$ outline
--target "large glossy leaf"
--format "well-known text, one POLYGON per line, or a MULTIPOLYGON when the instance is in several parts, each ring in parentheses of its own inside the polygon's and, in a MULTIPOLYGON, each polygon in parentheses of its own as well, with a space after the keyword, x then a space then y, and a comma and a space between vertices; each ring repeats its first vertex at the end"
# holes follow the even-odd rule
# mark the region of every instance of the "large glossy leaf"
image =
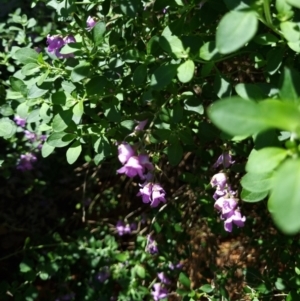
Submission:
POLYGON ((187 60, 178 67, 177 72, 178 79, 183 83, 187 83, 187 82, 191 81, 194 75, 195 64, 194 63, 192 60, 187 60))
POLYGON ((254 192, 262 192, 271 189, 272 185, 272 177, 273 173, 272 172, 268 173, 250 173, 248 172, 242 177, 241 182, 242 187, 249 191, 254 192))
POLYGON ((20 48, 22 49, 18 49, 15 53, 15 56, 18 61, 23 64, 34 63, 36 63, 38 58, 38 54, 37 51, 34 50, 29 48, 20 48))
POLYGON ((260 201, 266 198, 268 194, 268 190, 259 192, 255 192, 244 189, 243 189, 240 196, 241 200, 252 203, 260 201))
POLYGON ((300 220, 299 216, 300 208, 300 190, 299 186, 300 180, 300 159, 290 159, 284 162, 275 175, 273 184, 273 188, 268 203, 268 207, 273 219, 275 223, 284 233, 289 234, 295 234, 300 231, 300 220))
POLYGON ((242 47, 253 38, 257 30, 258 26, 258 21, 255 12, 251 11, 229 11, 221 20, 218 26, 216 34, 216 45, 219 52, 223 54, 227 54, 236 51, 242 47))
POLYGON ((267 147, 257 151, 253 150, 250 154, 248 161, 246 165, 246 171, 252 173, 267 173, 272 171, 286 158, 288 154, 288 150, 282 148, 276 147, 267 147))
POLYGON ((208 114, 213 123, 221 129, 229 134, 233 135, 250 135, 258 132, 268 128, 264 120, 263 116, 260 116, 259 108, 257 103, 237 97, 230 98, 218 101, 211 106, 208 111, 208 114))

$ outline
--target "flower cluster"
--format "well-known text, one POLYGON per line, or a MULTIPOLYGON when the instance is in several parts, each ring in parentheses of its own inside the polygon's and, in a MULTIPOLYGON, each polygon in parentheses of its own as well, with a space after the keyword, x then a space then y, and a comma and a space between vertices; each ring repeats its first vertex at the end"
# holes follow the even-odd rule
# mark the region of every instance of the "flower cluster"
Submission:
MULTIPOLYGON (((27 121, 19 116, 15 116, 14 119, 15 123, 22 129, 20 131, 24 133, 24 137, 32 144, 34 144, 34 148, 38 149, 39 151, 42 147, 43 142, 47 139, 47 135, 39 135, 35 133, 28 130, 24 130, 27 121)), ((17 169, 22 171, 31 170, 33 169, 33 163, 37 161, 37 157, 33 153, 29 152, 21 155, 18 161, 17 165, 17 169)))
MULTIPOLYGON (((153 183, 153 175, 154 167, 152 163, 151 163, 147 154, 141 154, 137 155, 135 151, 131 145, 125 142, 118 145, 118 159, 124 166, 117 170, 117 173, 126 175, 131 178, 137 176, 142 180, 146 181, 142 184, 140 184, 140 190, 137 196, 141 196, 144 203, 150 203, 150 207, 156 207, 161 203, 159 202, 165 203, 166 201, 165 197, 166 193, 159 183, 153 183)), ((135 131, 142 131, 147 123, 147 120, 141 122, 135 127, 135 131)))
POLYGON ((157 242, 153 239, 151 235, 150 234, 147 236, 147 240, 146 251, 153 255, 158 253, 158 251, 157 242))
MULTIPOLYGON (((243 227, 247 217, 241 215, 240 209, 238 206, 238 200, 235 196, 236 192, 231 190, 231 188, 228 182, 227 175, 224 173, 216 173, 212 178, 210 182, 211 186, 216 188, 213 198, 216 200, 214 206, 221 214, 221 219, 224 220, 224 227, 227 232, 232 232, 233 224, 239 227, 243 227)), ((228 165, 232 164, 231 157, 219 159, 215 164, 216 165, 221 164, 228 165)))
POLYGON ((74 57, 74 55, 73 53, 63 54, 60 53, 61 48, 67 44, 71 43, 75 43, 76 41, 74 37, 75 36, 70 35, 63 37, 59 35, 55 35, 51 36, 48 33, 47 39, 48 49, 47 47, 48 52, 53 53, 59 58, 65 58, 74 57))
POLYGON ((153 289, 151 293, 153 297, 154 300, 157 301, 161 299, 166 298, 168 295, 168 291, 166 287, 163 285, 167 285, 172 283, 171 282, 166 276, 164 272, 161 272, 157 274, 158 279, 162 282, 160 283, 156 283, 153 285, 153 289))

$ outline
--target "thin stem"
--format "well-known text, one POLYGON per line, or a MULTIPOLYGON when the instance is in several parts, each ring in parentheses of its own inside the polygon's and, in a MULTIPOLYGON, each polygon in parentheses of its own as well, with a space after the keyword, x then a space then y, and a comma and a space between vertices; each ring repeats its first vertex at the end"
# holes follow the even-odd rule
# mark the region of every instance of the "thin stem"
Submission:
POLYGON ((263 4, 265 17, 268 24, 273 27, 272 19, 270 9, 270 5, 269 0, 264 0, 264 3, 263 4))

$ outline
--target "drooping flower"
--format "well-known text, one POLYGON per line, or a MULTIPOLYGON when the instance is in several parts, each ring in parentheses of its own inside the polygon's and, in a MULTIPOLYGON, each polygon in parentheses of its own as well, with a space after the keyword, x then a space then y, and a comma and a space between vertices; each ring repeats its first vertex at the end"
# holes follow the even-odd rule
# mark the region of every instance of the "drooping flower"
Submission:
POLYGON ((144 130, 144 128, 146 125, 148 121, 148 119, 147 119, 143 121, 140 121, 136 127, 135 126, 134 131, 140 131, 144 130))
POLYGON ((154 166, 153 165, 149 160, 149 156, 146 154, 141 154, 143 155, 139 155, 138 158, 141 165, 149 171, 150 171, 154 170, 154 166))
POLYGON ((224 223, 224 227, 227 232, 232 232, 232 225, 234 224, 239 227, 243 227, 246 220, 246 217, 241 215, 240 211, 236 210, 234 210, 227 214, 226 219, 224 223))
POLYGON ((19 116, 15 116, 14 119, 15 123, 19 126, 21 127, 25 127, 26 123, 26 119, 22 118, 19 116))
POLYGON ((144 177, 143 172, 144 174, 144 168, 141 164, 138 157, 137 156, 133 156, 131 157, 130 157, 125 165, 121 168, 117 170, 117 173, 121 174, 123 173, 127 175, 129 177, 134 177, 137 175, 139 175, 142 180, 144 177))
POLYGON ((157 276, 162 283, 165 284, 170 284, 171 282, 166 276, 164 272, 161 272, 157 274, 157 276))
POLYGON ((224 190, 225 187, 227 183, 227 177, 225 173, 217 173, 219 174, 215 174, 212 178, 210 182, 211 186, 213 187, 217 186, 220 190, 224 190))
POLYGON ((215 203, 214 206, 217 210, 221 211, 222 215, 222 218, 226 218, 236 209, 237 205, 237 199, 231 198, 220 197, 215 203))
POLYGON ((146 251, 153 255, 154 254, 158 253, 158 249, 156 241, 150 236, 152 235, 148 235, 147 238, 147 240, 146 251))
POLYGON ((87 30, 90 31, 97 23, 97 22, 93 17, 89 16, 87 19, 86 23, 87 27, 87 30))
POLYGON ((21 155, 17 165, 17 169, 22 171, 31 170, 33 169, 33 165, 32 164, 37 161, 37 159, 35 155, 31 153, 26 153, 28 154, 23 154, 21 155))
POLYGON ((213 168, 216 168, 222 164, 224 168, 228 168, 229 166, 235 162, 236 161, 232 161, 232 156, 227 152, 226 152, 219 156, 219 157, 215 163, 213 164, 213 168))
POLYGON ((157 301, 161 299, 166 298, 168 296, 168 292, 166 288, 163 287, 161 283, 155 283, 153 286, 153 291, 151 292, 151 296, 152 294, 154 300, 157 301))
POLYGON ((155 184, 150 182, 141 188, 137 196, 142 196, 142 199, 144 203, 151 203, 150 206, 153 207, 157 207, 160 203, 161 202, 165 203, 166 201, 165 196, 166 192, 164 190, 159 184, 155 184))
POLYGON ((133 148, 128 143, 124 142, 119 145, 118 146, 118 157, 119 161, 123 164, 125 164, 130 158, 131 157, 135 155, 135 152, 133 148))
POLYGON ((117 223, 116 228, 119 235, 122 236, 125 234, 130 234, 131 232, 131 230, 130 225, 126 224, 125 226, 124 222, 119 220, 117 223))

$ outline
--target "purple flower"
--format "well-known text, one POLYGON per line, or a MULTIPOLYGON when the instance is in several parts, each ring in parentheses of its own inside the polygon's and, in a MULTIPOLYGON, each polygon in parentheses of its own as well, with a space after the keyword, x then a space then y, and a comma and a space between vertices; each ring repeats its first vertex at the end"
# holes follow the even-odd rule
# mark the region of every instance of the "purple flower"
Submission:
POLYGON ((118 146, 118 158, 121 163, 124 164, 133 156, 135 155, 135 152, 133 148, 128 143, 124 142, 118 146))
POLYGON ((138 156, 140 164, 145 168, 150 171, 154 170, 154 166, 153 165, 149 160, 149 156, 147 154, 143 154, 138 156))
POLYGON ((134 177, 137 175, 139 175, 142 179, 144 178, 143 171, 144 173, 144 168, 141 164, 138 157, 137 156, 133 156, 131 157, 130 157, 125 165, 121 168, 117 170, 117 173, 121 174, 123 173, 127 175, 129 177, 134 177))
POLYGON ((89 16, 87 19, 86 23, 87 27, 87 30, 90 31, 97 23, 97 22, 93 17, 89 16))
POLYGON ((157 276, 163 284, 169 284, 171 283, 169 279, 167 278, 164 272, 161 272, 157 274, 157 276))
POLYGON ((183 264, 179 262, 178 264, 174 265, 173 263, 169 263, 169 267, 172 271, 173 270, 176 268, 177 269, 181 269, 183 266, 183 264))
POLYGON ((152 294, 154 300, 157 301, 161 299, 166 298, 168 296, 168 292, 166 288, 162 287, 162 284, 160 283, 155 283, 153 286, 153 291, 151 292, 151 296, 152 294))
POLYGON ((142 196, 142 199, 144 203, 151 203, 150 206, 153 207, 157 207, 161 201, 162 202, 164 203, 166 202, 165 195, 166 193, 162 187, 158 184, 149 183, 142 187, 137 195, 138 196, 142 196))
POLYGON ((131 232, 131 230, 130 225, 126 224, 128 225, 123 224, 125 223, 119 220, 117 223, 116 228, 119 235, 122 236, 125 234, 130 234, 131 232))
POLYGON ((227 218, 228 214, 229 215, 236 209, 237 205, 237 199, 220 197, 215 203, 214 206, 216 209, 222 212, 222 218, 227 218))
POLYGON ((219 174, 215 174, 212 178, 210 182, 211 186, 213 187, 217 186, 220 190, 224 190, 225 187, 227 183, 227 177, 225 173, 217 173, 219 174))
POLYGON ((148 235, 147 238, 147 240, 146 251, 153 255, 154 254, 158 253, 157 243, 156 242, 151 236, 152 235, 148 235))
POLYGON ((135 126, 134 131, 140 131, 144 130, 144 128, 146 125, 148 121, 148 119, 147 119, 143 121, 140 121, 136 127, 135 126))
POLYGON ((244 225, 245 220, 246 222, 246 216, 242 217, 241 213, 237 210, 234 210, 227 214, 226 219, 224 225, 225 230, 228 232, 232 232, 232 224, 234 224, 239 227, 243 227, 244 225))
POLYGON ((63 46, 67 44, 76 42, 76 41, 74 37, 75 36, 69 35, 63 38, 61 36, 57 35, 51 36, 48 34, 47 38, 48 50, 50 52, 54 52, 57 57, 60 58, 65 58, 74 57, 74 54, 72 53, 65 54, 61 54, 60 51, 63 46))
POLYGON ((31 170, 33 169, 33 165, 32 164, 37 161, 37 159, 35 155, 31 153, 27 153, 27 154, 24 155, 24 154, 21 155, 17 165, 17 169, 22 171, 31 170))
POLYGON ((221 190, 218 186, 213 196, 214 199, 216 200, 220 198, 221 197, 225 196, 226 195, 226 191, 225 189, 221 190))
POLYGON ((219 156, 219 157, 215 163, 214 162, 213 168, 216 168, 222 164, 223 164, 224 168, 228 168, 229 166, 235 162, 236 161, 232 161, 232 156, 227 152, 226 152, 219 156))
POLYGON ((15 116, 14 119, 15 122, 18 126, 23 127, 26 125, 26 119, 24 119, 19 116, 15 116))
POLYGON ((31 142, 35 142, 37 137, 38 136, 34 133, 27 130, 25 130, 24 133, 26 138, 31 142))

